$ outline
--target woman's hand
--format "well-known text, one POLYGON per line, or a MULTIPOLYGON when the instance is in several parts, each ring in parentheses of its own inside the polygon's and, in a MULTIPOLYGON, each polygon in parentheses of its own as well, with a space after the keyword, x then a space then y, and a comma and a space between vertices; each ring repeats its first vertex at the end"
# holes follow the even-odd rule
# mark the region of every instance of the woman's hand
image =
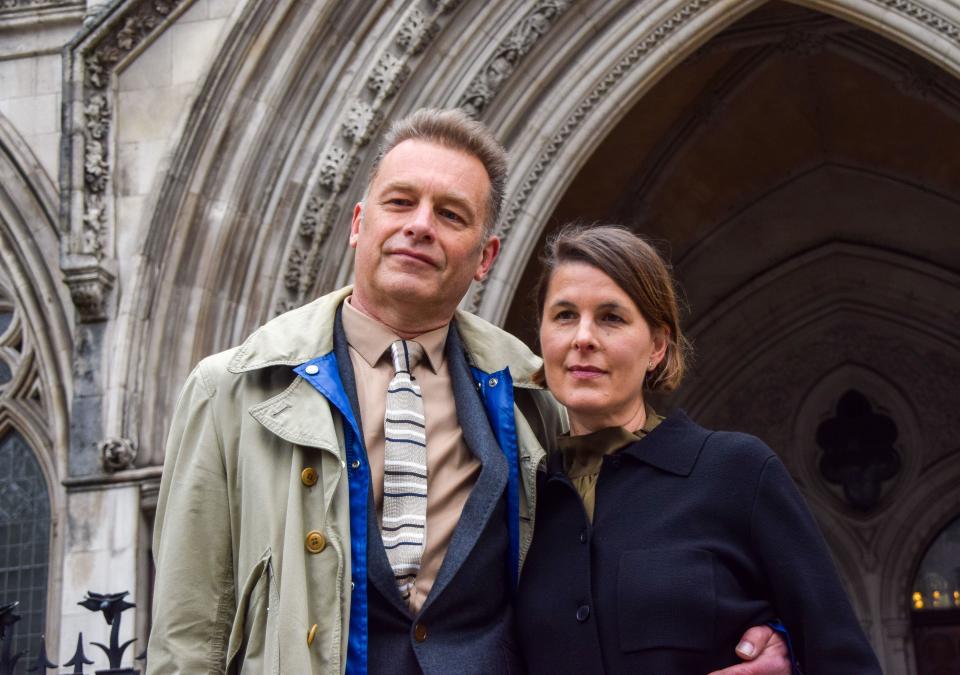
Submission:
POLYGON ((745 632, 736 648, 736 654, 746 662, 708 674, 711 675, 791 675, 791 667, 788 649, 781 635, 768 626, 754 626, 745 632))

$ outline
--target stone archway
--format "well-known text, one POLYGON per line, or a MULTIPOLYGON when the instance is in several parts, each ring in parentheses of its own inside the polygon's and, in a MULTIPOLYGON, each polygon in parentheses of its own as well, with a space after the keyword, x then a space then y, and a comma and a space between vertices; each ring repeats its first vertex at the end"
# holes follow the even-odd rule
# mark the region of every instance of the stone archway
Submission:
POLYGON ((45 607, 41 608, 46 618, 46 633, 55 636, 59 634, 64 536, 62 524, 66 521, 66 494, 61 482, 67 471, 69 439, 69 413, 67 403, 71 385, 71 364, 72 340, 68 322, 70 302, 58 280, 59 243, 56 228, 56 194, 39 162, 5 118, 0 115, 0 314, 4 317, 0 333, 0 361, 4 362, 0 381, 0 435, 15 434, 35 458, 49 497, 50 534, 45 607))

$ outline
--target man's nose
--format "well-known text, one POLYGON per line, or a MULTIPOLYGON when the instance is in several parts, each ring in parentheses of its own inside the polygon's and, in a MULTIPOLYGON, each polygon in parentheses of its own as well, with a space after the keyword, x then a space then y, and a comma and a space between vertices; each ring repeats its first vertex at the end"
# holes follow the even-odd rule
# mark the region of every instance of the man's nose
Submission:
POLYGON ((432 241, 435 235, 434 228, 434 217, 432 205, 423 202, 412 214, 404 229, 405 233, 417 240, 421 240, 432 241))

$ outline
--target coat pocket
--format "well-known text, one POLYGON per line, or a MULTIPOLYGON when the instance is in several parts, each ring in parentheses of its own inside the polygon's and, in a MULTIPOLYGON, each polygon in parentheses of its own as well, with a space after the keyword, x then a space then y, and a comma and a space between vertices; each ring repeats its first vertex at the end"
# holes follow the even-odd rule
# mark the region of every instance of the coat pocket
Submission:
POLYGON ((271 605, 276 605, 271 549, 268 547, 245 579, 237 599, 237 608, 230 634, 227 651, 227 673, 258 672, 269 672, 268 665, 272 659, 267 658, 266 653, 268 649, 276 650, 276 640, 268 640, 268 634, 270 621, 269 612, 271 605))
POLYGON ((714 582, 713 555, 704 549, 672 549, 642 550, 625 551, 621 556, 618 571, 618 618, 620 647, 625 652, 657 648, 672 648, 699 651, 710 649, 714 638, 716 615, 716 599, 714 582))

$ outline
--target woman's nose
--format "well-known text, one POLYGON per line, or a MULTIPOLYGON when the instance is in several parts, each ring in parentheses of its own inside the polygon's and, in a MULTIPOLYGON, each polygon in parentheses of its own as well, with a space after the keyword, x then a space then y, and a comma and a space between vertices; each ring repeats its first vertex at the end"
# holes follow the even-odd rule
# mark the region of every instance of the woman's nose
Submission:
POLYGON ((587 321, 583 321, 578 324, 577 330, 574 336, 573 347, 580 351, 590 351, 595 350, 597 346, 593 324, 587 321))

